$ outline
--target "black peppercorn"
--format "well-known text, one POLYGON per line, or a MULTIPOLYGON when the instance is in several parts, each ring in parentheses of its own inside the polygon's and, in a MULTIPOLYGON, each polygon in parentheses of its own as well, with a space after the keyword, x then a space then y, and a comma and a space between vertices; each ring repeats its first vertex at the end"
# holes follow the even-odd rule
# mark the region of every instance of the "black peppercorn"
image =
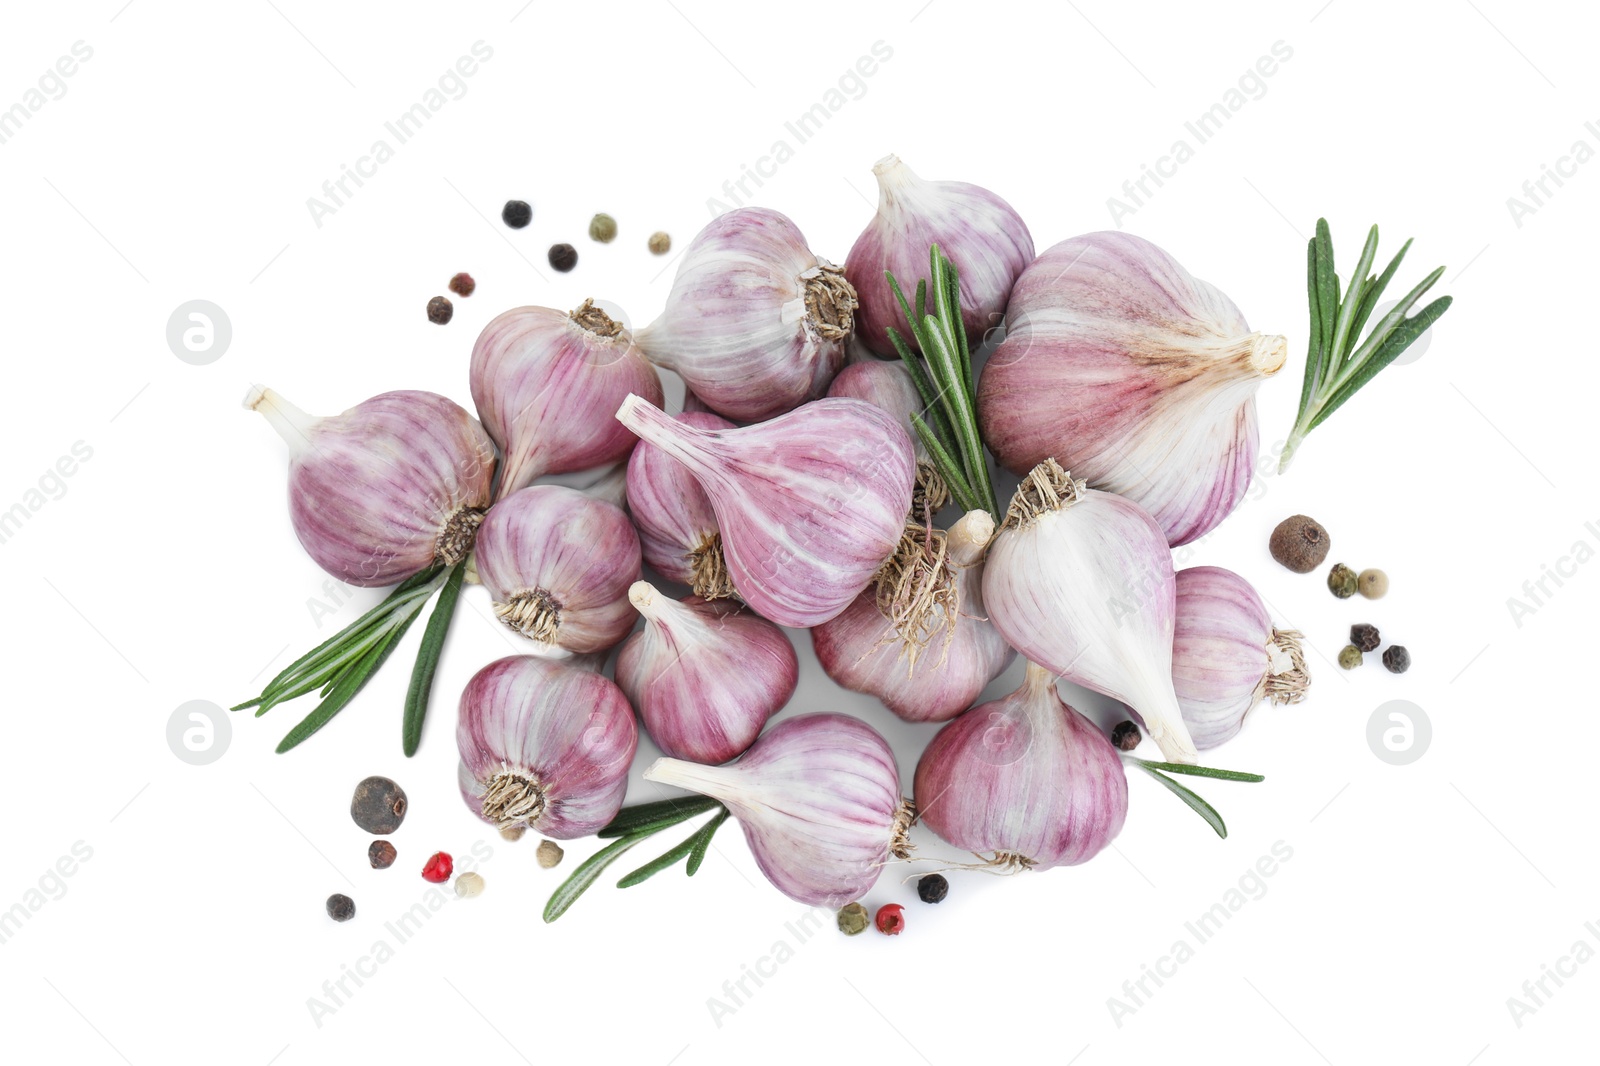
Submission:
POLYGON ((1137 747, 1143 738, 1139 728, 1132 720, 1125 720, 1114 727, 1111 736, 1112 744, 1122 751, 1130 751, 1137 747))
POLYGON ((451 291, 462 297, 470 297, 475 290, 476 283, 472 276, 465 272, 459 272, 450 279, 448 286, 451 291))
POLYGON ((558 243, 550 247, 548 254, 549 263, 556 270, 560 272, 568 272, 574 268, 578 259, 578 255, 574 247, 567 243, 558 243))
POLYGON ((407 798, 405 792, 392 780, 379 776, 365 778, 356 786, 351 805, 351 816, 358 826, 368 833, 381 836, 391 834, 401 826, 407 810, 407 798))
POLYGON ((368 857, 371 867, 375 869, 387 869, 393 864, 397 856, 397 851, 393 844, 385 840, 375 840, 369 847, 368 857))
POLYGON ((441 296, 435 296, 427 303, 427 316, 430 322, 437 324, 447 324, 453 316, 453 305, 448 298, 441 296))
POLYGON ((1381 641, 1378 629, 1374 626, 1364 623, 1353 625, 1350 630, 1350 643, 1356 646, 1363 652, 1370 652, 1375 650, 1380 646, 1381 641))
POLYGON ((1384 651, 1382 659, 1384 665, 1391 673, 1400 674, 1406 672, 1409 668, 1411 662, 1407 649, 1400 645, 1393 645, 1384 651))
POLYGON ((926 875, 919 879, 917 887, 918 895, 923 903, 936 904, 944 900, 948 893, 948 881, 944 876, 935 873, 926 875))
POLYGON ((355 904, 351 898, 343 894, 337 893, 329 896, 326 902, 326 909, 328 916, 337 922, 347 921, 355 915, 355 904))
POLYGON ((508 200, 504 206, 502 212, 502 219, 507 226, 516 229, 525 228, 529 223, 532 216, 532 208, 527 202, 519 200, 508 200))
POLYGON ((1308 573, 1322 564, 1329 552, 1330 538, 1320 523, 1305 515, 1294 515, 1284 520, 1274 529, 1269 542, 1269 548, 1274 559, 1287 568, 1298 573, 1308 573))

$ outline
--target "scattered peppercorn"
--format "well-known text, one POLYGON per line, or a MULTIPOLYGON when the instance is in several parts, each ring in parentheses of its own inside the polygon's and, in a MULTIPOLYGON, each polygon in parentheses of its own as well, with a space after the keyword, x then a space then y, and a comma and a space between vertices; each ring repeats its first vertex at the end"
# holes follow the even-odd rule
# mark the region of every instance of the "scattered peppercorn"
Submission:
POLYGON ((451 277, 448 287, 451 291, 463 297, 470 297, 475 292, 476 282, 470 274, 465 272, 460 272, 451 277))
POLYGON ((1338 656, 1338 662, 1341 668, 1348 670, 1361 666, 1363 662, 1363 655, 1361 649, 1352 644, 1342 649, 1338 656))
POLYGON ((556 842, 547 839, 541 841, 536 851, 536 860, 541 867, 548 869, 556 867, 562 860, 564 856, 564 850, 556 842))
POLYGON ((509 826, 500 830, 500 834, 502 838, 509 842, 518 842, 526 832, 526 826, 518 823, 517 825, 509 826))
POLYGON ((1401 674, 1407 671, 1411 663, 1408 651, 1403 645, 1393 645, 1384 651, 1382 658, 1384 666, 1392 673, 1401 674))
POLYGON ((351 898, 343 894, 336 893, 327 897, 326 908, 327 915, 337 922, 347 921, 355 915, 355 904, 351 898))
POLYGON ((527 202, 519 200, 510 200, 505 203, 502 212, 503 222, 508 226, 515 229, 520 229, 526 227, 532 219, 532 208, 527 202))
POLYGON ((616 221, 610 214, 597 213, 592 219, 589 225, 588 232, 590 238, 600 243, 608 243, 616 237, 618 229, 616 221))
POLYGON ((1290 570, 1299 573, 1309 573, 1324 562, 1330 547, 1330 538, 1321 524, 1306 515, 1294 515, 1280 522, 1274 529, 1269 542, 1269 549, 1274 559, 1290 570))
POLYGON ((423 878, 432 883, 442 883, 448 880, 453 872, 453 860, 450 854, 440 851, 429 858, 422 871, 423 878))
POLYGON ((837 917, 837 923, 840 930, 848 936, 854 936, 864 931, 869 923, 869 916, 865 907, 860 902, 853 902, 846 905, 839 910, 837 917))
POLYGON ((551 246, 548 252, 548 260, 551 267, 560 272, 569 272, 576 266, 578 255, 574 247, 567 243, 559 243, 551 246))
POLYGON ((889 936, 899 935, 903 930, 905 923, 902 906, 898 904, 886 904, 877 911, 875 918, 875 926, 879 932, 889 936))
POLYGON ((380 776, 370 776, 356 786, 351 805, 351 815, 356 824, 366 832, 381 836, 391 834, 401 826, 407 810, 407 798, 405 793, 393 780, 380 776))
POLYGON ((441 296, 435 296, 428 301, 427 308, 427 316, 430 322, 443 325, 449 322, 453 316, 453 305, 448 298, 441 296))
POLYGON ((485 881, 479 873, 469 871, 463 873, 456 878, 454 887, 457 896, 463 898, 471 898, 479 895, 484 891, 485 881))
POLYGON ((371 867, 375 869, 387 869, 394 863, 397 857, 397 851, 393 844, 385 840, 376 840, 369 847, 368 856, 371 867))
POLYGON ((948 880, 940 874, 935 873, 926 875, 919 879, 917 888, 919 898, 923 903, 936 904, 943 901, 948 893, 948 880))
POLYGON ((1380 599, 1388 592, 1388 579, 1385 573, 1381 570, 1369 568, 1360 572, 1358 576, 1359 591, 1363 597, 1374 600, 1380 599))
POLYGON ((1120 751, 1130 751, 1137 747, 1143 738, 1139 726, 1130 720, 1125 720, 1115 726, 1111 734, 1111 741, 1120 751))
POLYGON ((1380 646, 1381 641, 1378 629, 1372 625, 1363 623, 1351 626, 1350 637, 1351 644, 1357 647, 1363 652, 1370 652, 1375 650, 1380 646))
POLYGON ((1356 572, 1349 567, 1342 563, 1337 563, 1332 569, 1329 574, 1327 583, 1330 590, 1337 598, 1344 599, 1350 598, 1357 592, 1358 584, 1358 578, 1356 572))
POLYGON ((671 236, 664 231, 657 231, 648 238, 648 248, 651 253, 657 255, 663 255, 671 249, 671 236))

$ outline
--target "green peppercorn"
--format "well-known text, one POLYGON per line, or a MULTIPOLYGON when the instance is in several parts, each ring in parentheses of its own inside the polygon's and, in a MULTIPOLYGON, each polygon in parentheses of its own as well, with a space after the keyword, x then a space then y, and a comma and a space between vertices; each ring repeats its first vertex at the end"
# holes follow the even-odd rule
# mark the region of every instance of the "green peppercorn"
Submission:
POLYGON ((1369 568, 1360 572, 1358 576, 1359 590, 1363 597, 1374 600, 1381 599, 1388 590, 1388 578, 1382 570, 1369 568))
POLYGON ((559 243, 551 246, 548 252, 548 261, 553 268, 560 272, 568 272, 574 268, 578 260, 578 255, 574 247, 567 243, 559 243))
POLYGON ((1400 674, 1406 672, 1409 668, 1411 662, 1408 651, 1403 645, 1393 645, 1384 651, 1382 659, 1384 665, 1391 673, 1400 674))
POLYGON ((1358 575, 1354 570, 1342 563, 1338 563, 1331 570, 1328 577, 1328 586, 1330 590, 1337 598, 1343 599, 1350 598, 1358 591, 1358 575))
POLYGON ((858 935, 868 927, 870 919, 867 909, 859 902, 852 902, 841 908, 838 913, 837 920, 839 929, 848 936, 858 935))
POLYGON ((923 903, 936 904, 944 900, 948 893, 948 881, 944 876, 936 873, 926 875, 919 879, 917 888, 919 898, 923 903))
POLYGON ((671 236, 664 231, 657 231, 648 238, 648 248, 651 253, 659 256, 667 253, 671 247, 671 236))
POLYGON ((1379 632, 1376 627, 1364 623, 1351 626, 1349 641, 1363 652, 1370 652, 1376 650, 1381 642, 1379 632))
POLYGON ((1338 662, 1341 668, 1348 670, 1361 666, 1363 662, 1362 650, 1354 645, 1348 645, 1338 654, 1338 662))
POLYGON ((1130 720, 1125 720, 1114 727, 1110 737, 1113 745, 1122 751, 1130 751, 1137 747, 1143 738, 1138 726, 1130 720))
POLYGON ((588 233, 591 239, 600 243, 609 243, 616 237, 618 229, 616 221, 610 214, 596 213, 589 224, 588 233))

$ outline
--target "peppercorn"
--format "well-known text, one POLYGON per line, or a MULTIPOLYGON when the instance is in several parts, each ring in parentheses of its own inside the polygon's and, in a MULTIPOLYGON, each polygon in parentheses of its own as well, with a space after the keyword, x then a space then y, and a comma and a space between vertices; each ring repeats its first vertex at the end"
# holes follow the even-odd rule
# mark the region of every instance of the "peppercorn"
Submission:
POLYGON ((859 902, 848 903, 838 911, 837 922, 839 929, 848 936, 854 936, 864 931, 869 923, 869 916, 865 907, 859 902))
POLYGON ((355 904, 351 898, 343 894, 336 893, 327 897, 326 908, 327 915, 337 922, 346 922, 355 915, 355 904))
POLYGON ((407 810, 407 798, 405 792, 393 781, 385 777, 371 775, 356 786, 351 805, 351 815, 356 824, 366 832, 379 836, 391 834, 401 826, 407 810))
POLYGON ((1380 646, 1381 641, 1378 629, 1372 625, 1366 623, 1353 625, 1350 630, 1350 643, 1364 652, 1370 652, 1375 650, 1380 646))
POLYGON ((451 291, 463 297, 470 297, 475 291, 476 283, 472 276, 465 272, 460 272, 451 277, 448 287, 451 291))
POLYGON ((1337 598, 1344 599, 1349 598, 1357 592, 1358 584, 1358 577, 1354 570, 1342 563, 1338 563, 1332 569, 1329 574, 1327 583, 1330 590, 1337 598))
POLYGON ((469 871, 463 873, 456 878, 454 887, 457 896, 463 898, 471 898, 479 895, 484 891, 485 881, 479 873, 469 871))
POLYGON ((926 875, 919 879, 917 888, 919 898, 923 903, 936 904, 943 901, 948 893, 948 880, 940 874, 935 873, 926 875))
POLYGON ((564 856, 564 851, 556 842, 547 839, 541 841, 536 851, 536 860, 541 867, 547 869, 553 868, 561 862, 564 856))
POLYGON ((450 854, 440 851, 431 856, 423 868, 422 875, 425 880, 435 884, 442 883, 450 878, 453 872, 453 860, 450 854))
POLYGON ((1269 543, 1269 549, 1274 559, 1290 570, 1299 573, 1308 573, 1321 565, 1327 556, 1331 541, 1326 531, 1320 523, 1305 515, 1294 515, 1280 522, 1273 530, 1269 543))
POLYGON ((509 842, 516 842, 522 838, 526 831, 526 826, 522 824, 509 826, 500 830, 500 834, 502 838, 509 842))
POLYGON ((441 296, 435 296, 427 303, 427 316, 430 322, 443 325, 449 322, 453 316, 453 305, 448 298, 441 296))
POLYGON ((1381 570, 1369 568, 1360 572, 1358 576, 1359 591, 1363 597, 1374 600, 1381 599, 1388 590, 1388 579, 1385 573, 1381 570))
POLYGON ((575 267, 578 257, 576 250, 570 243, 559 243, 551 246, 548 252, 548 260, 551 267, 560 272, 569 272, 575 267))
POLYGON ((502 212, 503 222, 508 226, 515 229, 521 229, 528 225, 532 216, 532 208, 527 202, 519 200, 510 200, 505 203, 502 212))
POLYGON ((618 228, 616 221, 611 215, 603 213, 596 213, 589 224, 588 233, 591 238, 600 243, 608 243, 616 237, 618 228))
POLYGON ((648 238, 648 248, 651 253, 659 256, 669 251, 671 247, 671 236, 664 231, 657 231, 648 238))
POLYGON ((1338 656, 1338 662, 1341 668, 1348 670, 1361 666, 1363 662, 1363 655, 1361 649, 1352 644, 1342 649, 1338 656))
POLYGON ((1142 739, 1142 734, 1137 724, 1130 720, 1125 720, 1115 726, 1111 734, 1111 741, 1120 751, 1130 751, 1137 747, 1142 739))
POLYGON ((875 926, 879 932, 889 936, 900 935, 905 925, 902 906, 898 904, 886 904, 877 911, 875 918, 875 926))
POLYGON ((1392 673, 1401 674, 1407 671, 1411 663, 1408 651, 1403 645, 1393 645, 1384 651, 1382 658, 1384 666, 1392 673))
POLYGON ((397 857, 397 851, 393 844, 385 840, 375 840, 369 847, 368 855, 370 864, 373 869, 387 869, 393 864, 397 857))

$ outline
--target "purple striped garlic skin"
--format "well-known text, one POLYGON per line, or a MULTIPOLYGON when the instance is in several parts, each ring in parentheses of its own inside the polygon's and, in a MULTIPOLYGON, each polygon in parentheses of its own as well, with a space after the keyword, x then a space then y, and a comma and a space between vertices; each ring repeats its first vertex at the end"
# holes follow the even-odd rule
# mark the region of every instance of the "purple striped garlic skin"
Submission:
POLYGON ((472 677, 462 694, 458 716, 459 786, 465 803, 478 817, 500 829, 522 826, 551 839, 572 839, 591 834, 613 819, 622 805, 638 737, 632 709, 617 685, 597 672, 534 656, 512 656, 490 663, 472 677))
POLYGON ((615 671, 617 683, 639 714, 646 731, 665 755, 706 765, 726 762, 750 748, 765 723, 791 699, 798 682, 798 662, 794 648, 782 630, 734 600, 706 601, 694 595, 679 602, 664 596, 647 582, 639 581, 630 590, 630 600, 646 622, 641 630, 627 639, 619 653, 615 671))
POLYGON ((780 625, 803 628, 824 622, 842 612, 896 550, 911 503, 916 464, 909 435, 894 416, 870 404, 852 399, 822 399, 763 423, 726 430, 698 429, 675 420, 636 395, 625 400, 617 420, 690 471, 705 491, 716 515, 729 575, 739 597, 766 618, 780 625))
POLYGON ((1176 619, 1173 652, 1173 680, 1182 715, 1198 750, 1212 749, 1238 734, 1250 712, 1264 699, 1277 703, 1296 703, 1302 699, 1310 680, 1297 632, 1276 630, 1258 592, 1240 575, 1221 567, 1203 566, 1184 569, 1176 573, 1176 619))
POLYGON ((990 857, 990 864, 1001 868, 1038 870, 1083 863, 1101 851, 1122 830, 1128 803, 1126 775, 1118 752, 1096 726, 1060 698, 1052 673, 1030 662, 1022 687, 1004 698, 977 706, 944 726, 925 749, 914 775, 914 793, 920 820, 949 845, 990 857))
POLYGON ((926 410, 919 391, 902 362, 878 360, 869 356, 868 360, 847 365, 830 385, 828 397, 852 398, 871 403, 898 417, 911 436, 917 460, 917 478, 912 517, 920 522, 931 522, 932 515, 949 502, 949 491, 941 475, 928 456, 925 446, 911 422, 912 414, 921 415, 926 410))
POLYGON ((1020 475, 1052 457, 1096 488, 1126 496, 1150 512, 1175 548, 1212 530, 1244 499, 1257 458, 1258 432, 1254 396, 1261 383, 1284 366, 1287 348, 1284 337, 1252 332, 1236 305, 1216 287, 1195 278, 1157 245, 1124 232, 1096 232, 1062 242, 1045 251, 1021 276, 1012 292, 1006 336, 986 364, 978 382, 978 415, 983 438, 1003 466, 1020 475))
POLYGON ((697 399, 715 412, 742 422, 764 420, 822 396, 843 363, 857 298, 841 271, 812 253, 799 229, 783 214, 766 208, 744 207, 728 211, 707 224, 684 252, 664 312, 636 336, 651 362, 677 372, 697 399))
POLYGON ((844 272, 860 298, 856 329, 869 349, 889 359, 898 354, 886 331, 892 325, 909 345, 915 346, 898 302, 884 275, 891 271, 914 309, 916 282, 929 276, 929 249, 935 242, 957 268, 961 290, 961 314, 969 340, 976 347, 986 331, 1000 324, 1017 278, 1034 258, 1034 245, 1024 221, 1004 199, 979 186, 957 181, 923 181, 895 156, 890 154, 872 168, 880 189, 877 213, 849 251, 844 272))
POLYGON ((658 373, 643 357, 623 327, 588 301, 570 314, 545 307, 521 307, 502 313, 486 326, 475 343, 470 364, 471 393, 486 429, 504 455, 498 495, 504 497, 533 483, 539 476, 576 472, 626 460, 634 442, 608 416, 629 393, 643 395, 659 405, 664 395, 658 373))
MULTIPOLYGON (((727 578, 716 515, 711 502, 695 477, 684 465, 645 440, 638 443, 627 464, 627 493, 630 511, 638 532, 645 561, 662 576, 691 588, 704 599, 721 599, 735 594, 727 578)), ((685 412, 673 417, 680 423, 697 429, 718 430, 735 428, 733 423, 713 413, 685 412)))
POLYGON ((478 578, 493 598, 496 615, 508 626, 533 641, 532 654, 555 657, 601 652, 620 642, 633 627, 634 611, 628 599, 628 587, 640 577, 641 559, 638 537, 626 514, 615 505, 563 486, 539 485, 517 491, 493 504, 480 529, 474 557, 478 578))
POLYGON ((809 714, 783 720, 763 734, 743 757, 729 766, 711 767, 669 758, 660 759, 644 772, 644 779, 685 789, 720 800, 740 823, 757 864, 770 882, 787 896, 807 905, 837 907, 867 894, 887 861, 908 856, 912 806, 902 800, 895 758, 886 741, 870 727, 852 717, 836 714, 809 714))
POLYGON ((478 526, 489 503, 495 464, 493 443, 468 411, 443 396, 419 390, 382 393, 336 416, 316 417, 304 413, 270 389, 253 386, 244 405, 264 415, 290 447, 289 508, 294 532, 309 555, 326 573, 355 586, 370 587, 392 585, 437 563, 456 564, 471 551, 478 526))

